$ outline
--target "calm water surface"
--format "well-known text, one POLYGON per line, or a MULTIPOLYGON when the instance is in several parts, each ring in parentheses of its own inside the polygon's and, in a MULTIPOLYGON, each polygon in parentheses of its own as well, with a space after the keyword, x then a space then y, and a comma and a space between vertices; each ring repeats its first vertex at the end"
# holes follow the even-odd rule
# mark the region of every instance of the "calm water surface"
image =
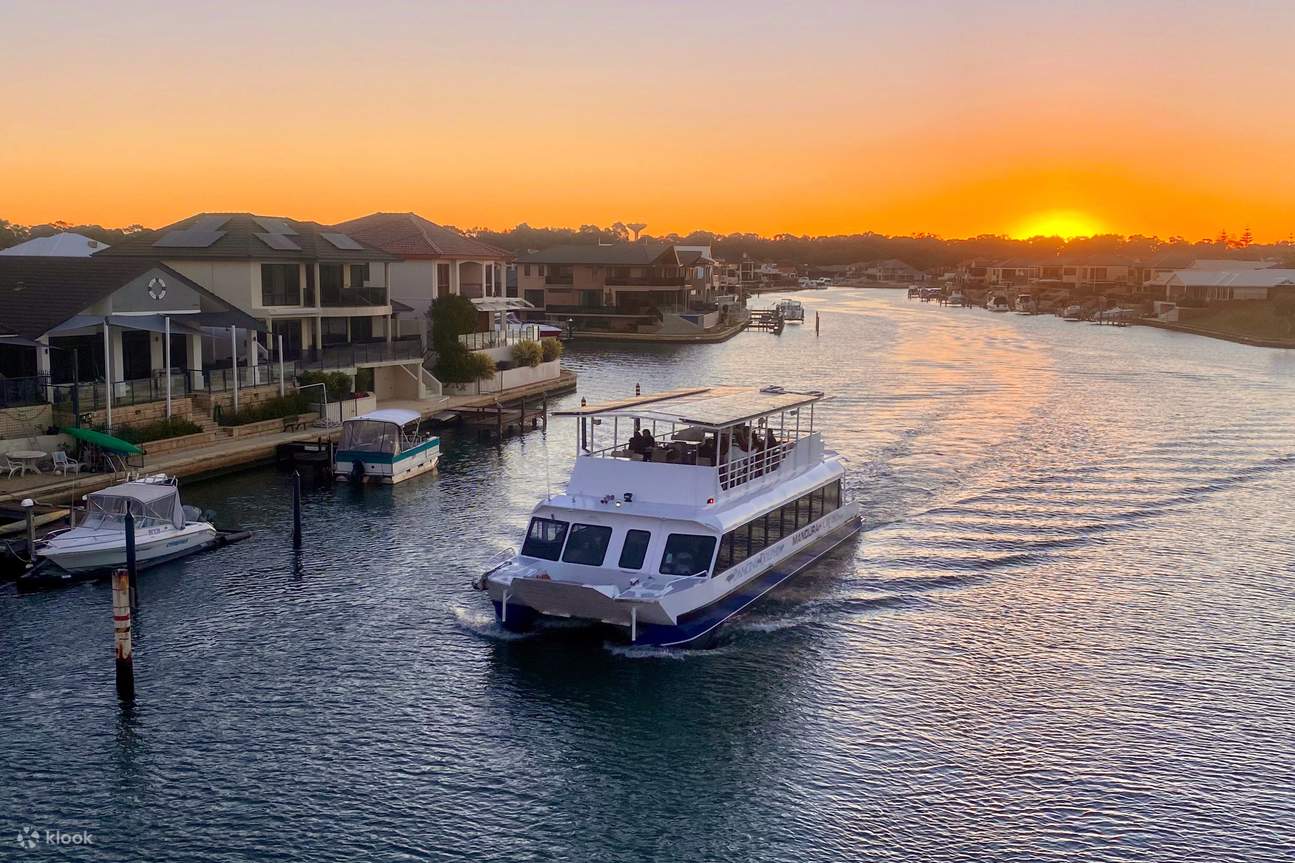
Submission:
POLYGON ((186 498, 258 533, 252 541, 143 575, 136 644, 139 705, 124 713, 113 696, 109 591, 102 584, 31 596, 0 586, 0 860, 54 858, 57 849, 22 850, 11 838, 22 826, 92 832, 96 847, 62 856, 106 860, 1022 860, 1292 860, 1295 846, 1295 355, 1137 328, 1119 329, 907 302, 899 292, 802 292, 809 322, 780 336, 747 333, 719 346, 574 348, 568 358, 590 400, 708 382, 814 385, 837 396, 820 414, 831 443, 850 458, 849 488, 864 502, 865 532, 730 628, 716 650, 668 654, 622 649, 574 627, 506 637, 468 582, 491 553, 515 543, 534 500, 564 480, 576 448, 569 421, 496 449, 446 437, 441 472, 391 489, 308 488, 305 551, 290 551, 288 478, 265 469, 187 487, 186 498))

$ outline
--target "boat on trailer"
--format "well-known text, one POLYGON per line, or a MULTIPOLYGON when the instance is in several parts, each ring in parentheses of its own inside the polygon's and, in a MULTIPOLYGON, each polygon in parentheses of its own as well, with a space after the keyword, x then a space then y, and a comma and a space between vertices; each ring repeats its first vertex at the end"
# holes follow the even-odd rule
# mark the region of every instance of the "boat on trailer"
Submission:
POLYGON ((333 472, 337 480, 363 481, 394 484, 435 469, 439 459, 439 437, 418 432, 418 427, 422 418, 420 412, 404 409, 382 409, 345 420, 342 435, 334 456, 333 472))
POLYGON ((543 617, 579 619, 608 626, 632 645, 704 646, 723 624, 860 530, 859 504, 845 498, 843 458, 826 448, 813 411, 824 394, 771 387, 696 387, 555 413, 578 419, 577 457, 565 492, 548 496, 534 508, 520 553, 505 551, 489 562, 473 586, 487 592, 502 627, 525 631, 543 617))
POLYGON ((36 552, 42 560, 51 562, 67 573, 78 576, 93 575, 126 565, 126 514, 131 512, 135 521, 135 551, 137 564, 141 567, 154 565, 194 553, 222 542, 221 535, 195 508, 182 505, 175 479, 158 473, 87 494, 84 518, 72 528, 48 535, 44 547, 36 552))

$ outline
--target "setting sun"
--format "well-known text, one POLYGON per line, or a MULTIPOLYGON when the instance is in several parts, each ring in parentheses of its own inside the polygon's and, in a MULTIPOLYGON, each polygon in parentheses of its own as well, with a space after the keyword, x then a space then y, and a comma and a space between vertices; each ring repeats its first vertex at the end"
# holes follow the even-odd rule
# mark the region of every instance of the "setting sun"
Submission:
POLYGON ((1103 233, 1106 229, 1098 220, 1087 214, 1072 210, 1055 210, 1034 214, 1027 219, 1011 235, 1017 239, 1027 239, 1038 236, 1057 236, 1067 239, 1103 233))

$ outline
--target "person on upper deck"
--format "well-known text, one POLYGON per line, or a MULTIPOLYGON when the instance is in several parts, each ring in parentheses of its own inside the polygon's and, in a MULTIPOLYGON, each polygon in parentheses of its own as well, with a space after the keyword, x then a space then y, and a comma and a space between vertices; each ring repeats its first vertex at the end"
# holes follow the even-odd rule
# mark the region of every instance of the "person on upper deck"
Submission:
POLYGON ((626 447, 630 453, 642 454, 648 450, 650 446, 645 439, 642 430, 636 430, 631 437, 626 447))

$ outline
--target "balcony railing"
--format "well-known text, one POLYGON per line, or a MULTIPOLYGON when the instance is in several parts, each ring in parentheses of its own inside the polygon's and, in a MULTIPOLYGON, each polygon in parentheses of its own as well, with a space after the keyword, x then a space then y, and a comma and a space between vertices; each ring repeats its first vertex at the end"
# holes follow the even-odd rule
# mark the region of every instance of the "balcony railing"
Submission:
POLYGON ((342 289, 338 291, 328 291, 321 294, 320 307, 325 308, 352 307, 382 306, 388 305, 387 291, 386 287, 352 287, 342 289))
POLYGON ((406 339, 389 342, 379 341, 364 343, 355 343, 332 346, 319 349, 303 348, 294 364, 298 373, 305 371, 323 371, 349 368, 364 364, 423 359, 423 347, 418 339, 406 339))
POLYGON ((622 276, 610 274, 605 278, 605 284, 610 287, 619 287, 636 286, 674 288, 683 287, 688 283, 684 276, 649 275, 643 276, 622 276))
POLYGON ((481 350, 509 346, 525 340, 540 341, 538 325, 527 324, 519 326, 510 326, 504 329, 458 335, 458 339, 468 350, 481 350))

